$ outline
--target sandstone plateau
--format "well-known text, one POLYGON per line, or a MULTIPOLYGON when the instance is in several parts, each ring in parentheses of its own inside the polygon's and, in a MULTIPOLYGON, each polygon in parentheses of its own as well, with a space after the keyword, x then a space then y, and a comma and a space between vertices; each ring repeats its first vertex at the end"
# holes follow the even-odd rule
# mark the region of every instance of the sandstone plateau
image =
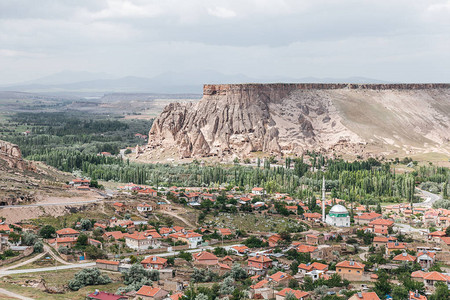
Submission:
POLYGON ((237 157, 249 157, 262 152, 268 155, 300 155, 308 150, 320 151, 325 154, 337 154, 358 156, 411 155, 419 153, 440 153, 446 155, 450 155, 450 84, 228 84, 224 85, 204 85, 202 99, 195 103, 170 103, 155 120, 149 134, 149 142, 140 155, 142 159, 152 160, 216 157, 222 159, 237 157))

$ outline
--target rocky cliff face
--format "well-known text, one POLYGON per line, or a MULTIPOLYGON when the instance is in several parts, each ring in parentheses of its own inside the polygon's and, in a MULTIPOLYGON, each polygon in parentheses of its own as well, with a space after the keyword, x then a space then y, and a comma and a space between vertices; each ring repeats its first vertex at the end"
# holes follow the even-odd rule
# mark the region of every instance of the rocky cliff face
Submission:
POLYGON ((417 152, 435 151, 449 154, 450 128, 450 84, 375 84, 371 85, 349 84, 232 84, 228 85, 205 85, 203 97, 198 103, 182 104, 169 104, 154 122, 149 134, 149 143, 142 156, 150 159, 203 157, 214 156, 221 158, 244 157, 258 151, 273 155, 288 154, 300 154, 308 150, 342 154, 361 155, 400 153, 411 154, 417 152))
POLYGON ((6 162, 9 168, 16 169, 23 171, 28 170, 35 170, 34 166, 30 163, 22 159, 22 155, 20 149, 17 145, 4 141, 0 140, 0 159, 6 162))

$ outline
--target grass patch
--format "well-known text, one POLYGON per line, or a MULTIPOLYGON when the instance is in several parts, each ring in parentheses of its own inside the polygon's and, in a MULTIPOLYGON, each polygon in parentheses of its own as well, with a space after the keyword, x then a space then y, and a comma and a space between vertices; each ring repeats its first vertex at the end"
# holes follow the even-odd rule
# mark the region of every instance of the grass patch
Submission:
POLYGON ((83 218, 100 220, 98 219, 109 219, 110 216, 102 213, 97 210, 85 210, 87 211, 77 212, 73 213, 62 216, 56 217, 49 216, 45 217, 41 217, 37 219, 31 219, 32 223, 38 226, 50 225, 54 227, 58 230, 59 229, 73 226, 76 222, 83 218))
POLYGON ((60 288, 66 286, 69 280, 73 278, 74 274, 81 269, 71 269, 69 270, 61 270, 48 272, 25 274, 16 274, 5 277, 1 283, 2 288, 21 295, 35 299, 84 299, 86 295, 93 292, 97 289, 108 292, 115 293, 119 287, 124 285, 120 282, 121 274, 118 273, 105 272, 113 281, 112 283, 105 285, 88 286, 83 288, 78 291, 72 291, 68 290, 65 294, 50 294, 33 287, 25 287, 20 284, 28 280, 45 280, 47 286, 52 287, 58 287, 60 288))
POLYGON ((254 231, 269 232, 281 232, 285 231, 289 228, 293 228, 298 226, 298 221, 295 219, 279 216, 274 216, 258 214, 235 214, 221 213, 216 217, 209 215, 206 217, 205 222, 207 224, 213 225, 217 227, 227 227, 227 228, 244 230, 248 232, 254 231))

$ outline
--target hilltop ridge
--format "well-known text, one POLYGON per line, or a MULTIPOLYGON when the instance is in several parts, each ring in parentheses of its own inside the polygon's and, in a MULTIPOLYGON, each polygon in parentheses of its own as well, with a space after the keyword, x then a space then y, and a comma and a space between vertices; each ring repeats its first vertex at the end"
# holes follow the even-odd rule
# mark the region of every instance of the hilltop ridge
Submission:
POLYGON ((205 84, 203 90, 203 97, 198 103, 180 104, 169 104, 154 122, 149 134, 149 145, 143 150, 142 159, 155 160, 169 158, 181 159, 199 157, 216 157, 222 159, 251 156, 257 152, 262 152, 269 155, 300 155, 309 150, 313 150, 328 154, 360 156, 411 155, 419 153, 436 152, 449 155, 450 127, 450 84, 441 83, 431 84, 317 84, 304 83, 280 84, 205 84))

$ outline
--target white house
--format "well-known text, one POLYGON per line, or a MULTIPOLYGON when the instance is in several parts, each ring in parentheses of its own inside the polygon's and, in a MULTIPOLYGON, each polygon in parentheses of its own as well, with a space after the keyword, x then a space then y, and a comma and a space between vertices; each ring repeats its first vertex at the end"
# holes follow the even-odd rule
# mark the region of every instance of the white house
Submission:
POLYGON ((151 205, 144 203, 137 205, 137 210, 141 213, 145 213, 150 212, 154 209, 153 208, 151 205))
POLYGON ((265 188, 258 187, 254 187, 252 190, 252 194, 262 196, 260 195, 264 195, 266 193, 264 189, 265 188))

